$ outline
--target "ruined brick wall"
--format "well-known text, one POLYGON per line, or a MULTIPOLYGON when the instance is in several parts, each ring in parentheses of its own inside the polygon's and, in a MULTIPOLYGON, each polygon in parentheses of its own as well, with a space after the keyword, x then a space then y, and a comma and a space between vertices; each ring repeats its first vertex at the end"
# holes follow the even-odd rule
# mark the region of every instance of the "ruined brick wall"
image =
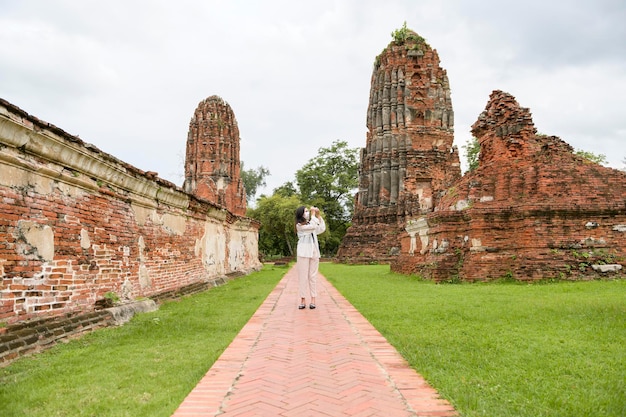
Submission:
POLYGON ((156 295, 199 282, 213 282, 231 274, 247 272, 260 267, 257 250, 258 223, 251 219, 234 215, 222 206, 187 194, 173 184, 129 165, 0 99, 0 323, 9 324, 28 319, 91 311, 109 290, 128 300, 156 295))
POLYGON ((480 142, 479 167, 448 188, 432 213, 407 219, 401 254, 391 269, 407 273, 415 273, 439 280, 487 280, 505 277, 523 280, 533 280, 550 278, 579 279, 624 273, 626 257, 626 173, 590 162, 576 155, 568 144, 553 136, 537 135, 530 111, 519 106, 514 97, 501 91, 494 91, 484 111, 472 128, 472 133, 480 142))
POLYGON ((48 317, 20 322, 0 328, 0 366, 4 366, 21 357, 31 353, 42 351, 51 347, 60 340, 78 336, 83 333, 116 324, 109 310, 100 310, 87 313, 70 315, 59 317, 48 317))
POLYGON ((372 76, 368 110, 366 147, 361 150, 359 189, 355 199, 355 208, 352 224, 343 239, 337 255, 339 259, 351 262, 394 259, 398 255, 406 217, 414 216, 432 211, 440 191, 448 188, 461 174, 458 154, 453 145, 453 112, 447 75, 445 70, 441 68, 438 54, 417 33, 409 32, 406 41, 400 43, 393 41, 377 58, 372 76))
POLYGON ((238 126, 235 116, 229 104, 217 96, 212 96, 199 103, 190 122, 186 149, 185 180, 183 187, 185 191, 203 199, 214 202, 225 207, 233 214, 243 216, 246 212, 246 197, 244 187, 240 175, 240 140, 238 126))

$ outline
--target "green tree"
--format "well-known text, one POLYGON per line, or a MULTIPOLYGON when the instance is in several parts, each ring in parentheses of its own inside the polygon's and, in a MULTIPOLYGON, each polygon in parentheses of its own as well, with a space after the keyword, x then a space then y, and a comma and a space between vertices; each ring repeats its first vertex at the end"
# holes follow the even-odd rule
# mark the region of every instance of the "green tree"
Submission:
POLYGON ((298 193, 294 184, 290 180, 282 185, 274 189, 273 193, 276 194, 286 197, 297 195, 298 193))
POLYGON ((322 211, 326 218, 327 228, 330 233, 326 238, 322 252, 328 255, 336 253, 342 238, 350 224, 353 212, 353 196, 358 184, 358 148, 349 148, 346 141, 337 140, 328 148, 320 148, 317 155, 296 172, 296 180, 302 201, 319 207, 322 211))
POLYGON ((290 181, 273 190, 272 196, 261 195, 257 200, 255 209, 249 208, 246 215, 261 222, 259 233, 259 251, 264 257, 281 256, 295 256, 297 238, 295 232, 295 209, 301 205, 314 205, 320 208, 327 225, 327 232, 319 236, 320 249, 323 255, 330 256, 335 254, 352 218, 353 206, 352 197, 358 184, 358 149, 350 149, 345 141, 337 140, 328 148, 320 148, 317 155, 296 172, 296 185, 290 181))
POLYGON ((461 147, 464 149, 466 156, 466 160, 468 164, 468 172, 474 171, 478 167, 479 163, 480 149, 480 144, 477 138, 474 137, 461 147))
POLYGON ((296 173, 296 180, 302 199, 318 206, 331 218, 344 221, 351 219, 353 207, 352 200, 353 194, 358 185, 358 148, 348 148, 348 142, 337 140, 328 148, 320 148, 317 156, 313 158, 299 170, 296 173))
MULTIPOLYGON (((261 222, 261 226, 259 232, 259 252, 264 258, 280 256, 296 256, 297 238, 295 227, 295 212, 298 206, 304 205, 297 195, 285 196, 275 193, 271 196, 261 196, 257 201, 256 208, 248 210, 247 215, 261 222)), ((320 249, 324 254, 324 249, 328 244, 329 237, 328 232, 318 236, 320 245, 320 249)))
POLYGON ((243 182, 246 194, 246 201, 249 205, 256 194, 259 187, 262 187, 266 185, 265 178, 270 175, 270 171, 266 168, 262 166, 255 169, 244 170, 244 162, 241 162, 240 173, 241 178, 243 182))
POLYGON ((585 151, 581 149, 579 149, 575 151, 575 154, 589 161, 597 164, 604 165, 608 162, 605 154, 596 154, 592 152, 585 151))
POLYGON ((261 196, 257 201, 256 208, 248 210, 247 215, 261 222, 259 233, 259 251, 264 257, 281 256, 294 256, 296 247, 295 220, 295 209, 302 204, 298 197, 294 195, 287 197, 277 194, 270 196, 261 196))

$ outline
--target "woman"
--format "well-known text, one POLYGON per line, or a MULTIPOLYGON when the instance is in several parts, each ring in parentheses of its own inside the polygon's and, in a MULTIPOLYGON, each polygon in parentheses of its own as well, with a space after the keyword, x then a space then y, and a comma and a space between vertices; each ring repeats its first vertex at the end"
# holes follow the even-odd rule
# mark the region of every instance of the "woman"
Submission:
POLYGON ((304 206, 296 208, 296 230, 298 238, 297 251, 297 268, 299 283, 299 290, 300 300, 299 309, 304 309, 306 306, 306 299, 307 291, 310 295, 310 300, 309 309, 315 309, 316 296, 317 294, 316 285, 320 254, 319 245, 317 236, 325 231, 326 227, 323 219, 318 208, 312 206, 310 210, 304 206))

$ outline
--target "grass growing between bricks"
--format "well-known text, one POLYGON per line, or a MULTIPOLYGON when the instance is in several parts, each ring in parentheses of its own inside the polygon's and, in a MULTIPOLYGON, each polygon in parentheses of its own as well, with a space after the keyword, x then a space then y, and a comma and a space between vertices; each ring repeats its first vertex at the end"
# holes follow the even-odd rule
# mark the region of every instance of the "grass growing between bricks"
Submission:
POLYGON ((287 266, 281 267, 266 265, 261 271, 233 280, 222 286, 161 305, 158 311, 137 315, 124 326, 99 330, 35 356, 23 358, 5 368, 0 368, 0 417, 25 416, 119 416, 138 417, 170 416, 234 338, 288 270, 287 266))
POLYGON ((325 263, 320 266, 322 273, 388 340, 422 376, 453 404, 463 417, 580 417, 585 416, 626 417, 626 281, 565 282, 545 284, 492 283, 486 284, 436 284, 416 278, 392 273, 386 265, 351 266, 325 263))

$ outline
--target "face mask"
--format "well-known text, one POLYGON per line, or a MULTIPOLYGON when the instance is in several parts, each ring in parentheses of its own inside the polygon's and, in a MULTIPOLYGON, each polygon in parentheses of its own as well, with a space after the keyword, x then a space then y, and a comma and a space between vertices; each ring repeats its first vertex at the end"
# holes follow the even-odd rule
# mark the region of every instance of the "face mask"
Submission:
POLYGON ((305 210, 304 213, 304 218, 307 220, 311 219, 310 218, 310 214, 309 210, 305 210))

